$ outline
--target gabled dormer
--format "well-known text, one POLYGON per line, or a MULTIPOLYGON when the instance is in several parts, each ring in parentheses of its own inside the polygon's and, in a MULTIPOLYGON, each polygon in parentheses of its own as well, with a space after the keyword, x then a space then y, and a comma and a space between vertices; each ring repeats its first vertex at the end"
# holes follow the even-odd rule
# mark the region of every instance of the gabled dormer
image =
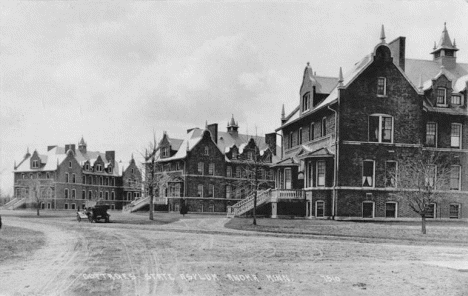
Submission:
POLYGON ((83 170, 88 171, 92 171, 92 168, 89 160, 86 160, 83 165, 83 170))
POLYGON ((452 69, 456 67, 456 51, 459 51, 454 40, 453 44, 450 38, 446 27, 446 23, 444 23, 444 28, 441 35, 440 39, 437 45, 434 42, 434 47, 432 52, 433 56, 433 60, 439 62, 441 66, 443 66, 447 69, 452 69))
POLYGON ((95 172, 101 173, 104 172, 104 163, 100 155, 99 155, 93 165, 94 171, 95 172))
POLYGON ((30 168, 33 169, 40 169, 42 167, 41 158, 40 158, 38 153, 37 150, 35 150, 32 155, 30 159, 30 168))
POLYGON ((313 109, 313 107, 317 105, 318 101, 314 100, 315 96, 315 92, 317 84, 317 81, 311 67, 309 62, 307 62, 307 66, 305 67, 302 84, 300 90, 300 115, 309 111, 313 109))
POLYGON ((445 67, 441 65, 441 71, 437 75, 437 76, 432 79, 432 85, 430 97, 433 106, 440 107, 449 107, 450 105, 452 90, 452 82, 447 76, 445 72, 445 67))

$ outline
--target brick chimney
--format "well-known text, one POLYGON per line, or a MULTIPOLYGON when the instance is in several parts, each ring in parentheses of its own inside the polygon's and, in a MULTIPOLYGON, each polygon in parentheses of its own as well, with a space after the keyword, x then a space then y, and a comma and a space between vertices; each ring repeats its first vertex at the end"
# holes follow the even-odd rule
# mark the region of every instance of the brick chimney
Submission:
POLYGON ((218 124, 216 123, 212 123, 214 124, 209 124, 207 127, 211 134, 213 140, 217 145, 218 137, 218 124))

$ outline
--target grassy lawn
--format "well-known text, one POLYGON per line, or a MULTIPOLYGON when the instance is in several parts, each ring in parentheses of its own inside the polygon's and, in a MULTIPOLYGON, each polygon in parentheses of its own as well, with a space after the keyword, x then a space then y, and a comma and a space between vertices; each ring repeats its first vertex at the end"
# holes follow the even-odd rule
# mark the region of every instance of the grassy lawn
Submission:
POLYGON ((0 264, 8 260, 14 260, 27 257, 27 256, 31 255, 33 251, 42 247, 45 243, 45 239, 43 233, 23 228, 13 227, 4 224, 6 219, 2 219, 4 223, 2 229, 0 229, 0 264))
POLYGON ((344 221, 322 220, 297 220, 275 219, 257 219, 257 226, 252 225, 252 218, 233 218, 225 226, 233 229, 266 232, 316 235, 344 237, 364 239, 377 239, 402 240, 408 242, 441 243, 464 244, 468 244, 468 223, 463 221, 427 221, 427 235, 421 234, 421 221, 386 222, 368 221, 344 221))
MULTIPOLYGON (((109 211, 110 217, 110 223, 114 223, 136 225, 158 225, 171 223, 179 220, 182 216, 177 213, 162 213, 154 212, 154 220, 149 220, 149 212, 140 212, 128 214, 123 214, 119 211, 109 211)), ((16 210, 14 211, 0 211, 0 214, 5 217, 10 216, 29 219, 43 219, 50 220, 57 219, 57 220, 70 222, 71 221, 76 222, 76 211, 74 210, 41 211, 38 217, 35 210, 16 210)), ((82 220, 81 223, 89 223, 85 220, 82 220)), ((101 220, 97 223, 104 223, 104 220, 101 220)))

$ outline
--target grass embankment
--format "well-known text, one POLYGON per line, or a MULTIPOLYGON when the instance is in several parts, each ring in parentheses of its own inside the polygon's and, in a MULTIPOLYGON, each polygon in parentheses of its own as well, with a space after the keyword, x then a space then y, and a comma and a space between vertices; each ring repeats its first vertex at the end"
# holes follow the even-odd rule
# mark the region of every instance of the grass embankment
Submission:
POLYGON ((468 244, 468 223, 463 221, 427 221, 427 235, 421 234, 421 222, 415 221, 394 222, 352 221, 314 220, 296 220, 274 219, 257 219, 257 226, 252 225, 252 218, 236 218, 230 220, 225 226, 233 229, 264 232, 307 235, 332 236, 346 238, 392 240, 421 243, 435 243, 468 244))
POLYGON ((23 228, 16 227, 12 227, 5 224, 5 219, 3 219, 3 225, 1 230, 0 228, 0 264, 8 260, 14 260, 27 257, 32 254, 32 252, 42 247, 45 243, 45 238, 43 233, 23 228))

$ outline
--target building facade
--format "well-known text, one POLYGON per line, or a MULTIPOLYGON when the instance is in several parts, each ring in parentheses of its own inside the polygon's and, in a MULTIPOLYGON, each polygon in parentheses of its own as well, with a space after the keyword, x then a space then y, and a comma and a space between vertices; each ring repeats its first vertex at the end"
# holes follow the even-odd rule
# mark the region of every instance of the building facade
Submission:
MULTIPOLYGON (((450 186, 446 188, 436 188, 442 197, 439 201, 433 203, 427 216, 431 218, 468 218, 468 163, 467 106, 468 64, 458 62, 456 56, 457 48, 444 27, 440 40, 433 48, 431 60, 406 59, 405 54, 405 37, 400 37, 387 44, 385 34, 382 27, 381 41, 370 54, 363 58, 344 76, 340 69, 338 79, 315 76, 309 64, 305 68, 300 94, 299 106, 287 116, 283 111, 280 130, 283 135, 284 158, 275 167, 277 187, 286 189, 295 187, 303 189, 305 196, 304 202, 305 214, 312 217, 361 218, 381 218, 418 217, 407 201, 397 198, 402 189, 396 180, 405 159, 410 159, 422 150, 445 155, 450 161, 450 186)), ((434 179, 440 172, 434 167, 434 179)))
POLYGON ((126 204, 139 197, 141 193, 141 174, 132 157, 126 169, 122 163, 115 160, 115 151, 107 151, 103 153, 95 151, 88 151, 86 143, 82 137, 77 150, 75 144, 69 144, 64 147, 48 146, 46 154, 39 154, 36 149, 31 155, 28 151, 22 160, 14 169, 14 197, 21 202, 22 207, 35 207, 40 200, 40 208, 45 209, 77 210, 83 208, 87 201, 98 201, 109 205, 111 209, 120 209, 126 204))
MULTIPOLYGON (((263 137, 251 136, 239 133, 237 122, 232 118, 228 123, 226 132, 218 131, 218 124, 206 125, 205 129, 195 128, 188 130, 186 136, 182 139, 171 139, 166 132, 158 146, 156 156, 156 168, 158 177, 157 204, 167 203, 167 211, 179 211, 182 201, 186 204, 189 212, 226 212, 227 207, 251 195, 256 183, 261 190, 274 187, 273 172, 270 167, 273 162, 277 161, 276 134, 268 134, 263 137), (254 180, 257 175, 257 182, 254 180)), ((165 206, 157 205, 156 209, 166 210, 165 206)), ((150 170, 147 163, 147 175, 150 170)))

